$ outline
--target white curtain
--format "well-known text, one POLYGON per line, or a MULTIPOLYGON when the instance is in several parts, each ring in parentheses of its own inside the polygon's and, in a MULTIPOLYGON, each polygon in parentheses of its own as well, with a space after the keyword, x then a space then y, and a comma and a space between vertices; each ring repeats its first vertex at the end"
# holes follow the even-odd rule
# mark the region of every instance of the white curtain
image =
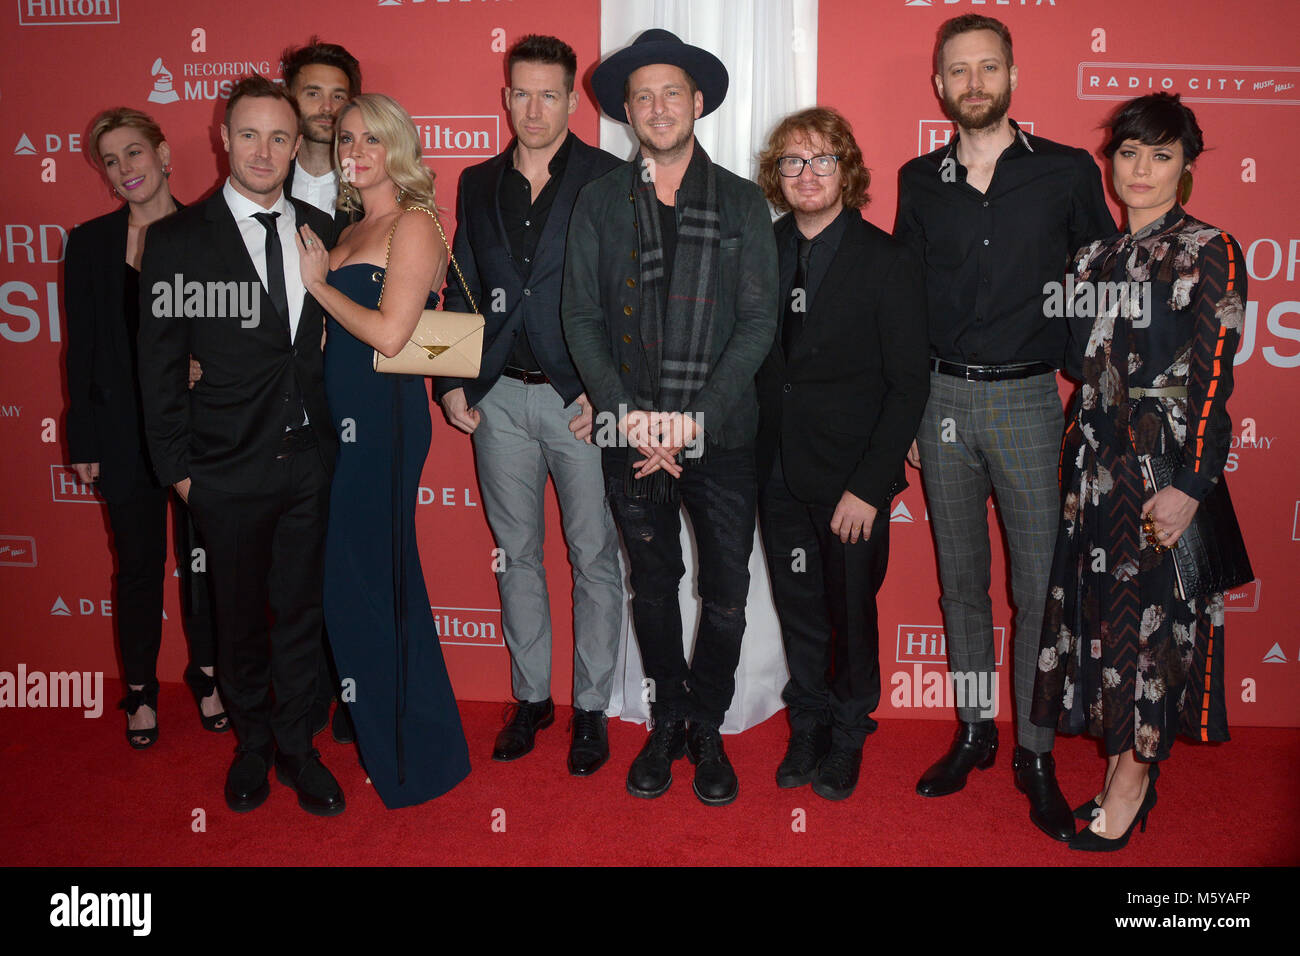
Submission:
MULTIPOLYGON (((731 78, 726 98, 719 110, 697 122, 695 133, 713 161, 751 180, 756 174, 756 159, 772 127, 783 115, 816 104, 817 0, 603 0, 601 16, 601 59, 631 43, 644 30, 656 27, 669 30, 686 42, 713 52, 725 65, 731 78)), ((761 543, 757 533, 749 566, 751 582, 746 614, 747 622, 734 697, 722 729, 728 733, 738 732, 764 721, 783 706, 780 695, 788 676, 761 543)), ((611 713, 635 722, 648 720, 650 706, 643 698, 643 671, 638 650, 628 622, 620 673, 611 703, 611 713)), ((682 550, 685 569, 680 595, 685 649, 689 660, 700 615, 700 604, 695 586, 696 548, 683 510, 682 550)), ((601 116, 600 146, 616 155, 631 159, 636 143, 627 125, 601 116)))

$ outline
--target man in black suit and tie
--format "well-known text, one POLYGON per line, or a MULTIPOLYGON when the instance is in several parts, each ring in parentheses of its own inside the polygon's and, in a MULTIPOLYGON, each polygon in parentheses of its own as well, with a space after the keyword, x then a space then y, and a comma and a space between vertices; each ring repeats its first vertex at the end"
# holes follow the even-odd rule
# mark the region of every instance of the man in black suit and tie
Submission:
MULTIPOLYGON (((573 775, 593 774, 608 758, 605 710, 610 700, 619 643, 623 597, 616 530, 604 500, 600 450, 591 444, 592 410, 564 341, 560 309, 568 221, 580 188, 620 164, 614 157, 582 142, 568 128, 569 116, 577 109, 576 58, 570 46, 553 37, 528 35, 512 46, 506 58, 509 85, 504 92, 516 139, 496 158, 465 170, 459 183, 455 256, 486 323, 481 375, 473 381, 439 379, 434 385, 449 423, 472 435, 485 512, 506 565, 498 574, 505 638, 512 657, 512 688, 518 703, 496 741, 493 759, 511 761, 532 751, 536 731, 554 722, 550 687, 551 637, 549 603, 543 567, 544 493, 548 471, 554 479, 574 574, 574 712, 568 767, 573 775)), ((449 273, 445 308, 467 312, 472 308, 453 271, 449 273)))
POLYGON ((774 131, 760 159, 759 182, 775 209, 791 211, 775 224, 784 299, 777 339, 758 375, 760 428, 756 451, 761 486, 759 511, 772 588, 791 676, 784 692, 792 733, 787 752, 777 771, 777 785, 788 789, 812 782, 814 793, 831 800, 847 799, 856 787, 865 737, 877 727, 872 715, 881 696, 876 597, 887 569, 891 498, 905 486, 904 461, 928 395, 928 339, 922 274, 912 252, 860 217, 870 178, 847 121, 833 109, 814 108, 788 116, 774 131))
POLYGON ((258 75, 241 80, 230 93, 221 135, 229 156, 230 175, 222 190, 150 227, 142 264, 139 362, 148 446, 158 477, 187 501, 206 544, 217 614, 218 678, 240 744, 224 788, 228 806, 241 813, 265 802, 273 753, 277 778, 297 791, 301 807, 320 816, 344 811, 343 793, 311 745, 310 707, 316 688, 322 612, 322 555, 330 474, 337 449, 322 382, 322 308, 305 292, 299 273, 295 229, 305 222, 322 237, 333 233, 329 217, 305 203, 285 197, 281 185, 300 141, 297 105, 282 87, 258 75), (191 393, 186 379, 190 354, 203 365, 203 375, 191 393))

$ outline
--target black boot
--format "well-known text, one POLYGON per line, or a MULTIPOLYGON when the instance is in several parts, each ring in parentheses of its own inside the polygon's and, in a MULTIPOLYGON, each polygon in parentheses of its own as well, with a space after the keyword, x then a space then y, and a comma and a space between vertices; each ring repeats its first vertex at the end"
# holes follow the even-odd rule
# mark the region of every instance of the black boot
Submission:
POLYGON ((1075 833, 1073 814, 1056 780, 1053 754, 1037 754, 1017 745, 1014 752, 1013 763, 1016 787, 1028 796, 1030 805, 1030 819, 1039 829, 1054 839, 1064 842, 1069 842, 1075 833))
POLYGON ((688 756, 696 766, 693 790, 702 803, 718 806, 728 804, 735 800, 738 793, 738 779, 725 753, 721 736, 718 728, 705 724, 691 723, 688 728, 687 739, 688 756))
POLYGON ((657 721, 645 744, 629 769, 626 786, 629 793, 642 798, 655 798, 666 792, 672 781, 671 768, 672 762, 684 756, 686 751, 686 725, 684 720, 657 721))
POLYGON ((968 774, 974 767, 983 770, 992 766, 996 756, 998 744, 997 730, 993 720, 974 723, 961 723, 953 743, 946 755, 928 769, 917 784, 917 791, 921 796, 936 797, 952 794, 964 788, 968 774))

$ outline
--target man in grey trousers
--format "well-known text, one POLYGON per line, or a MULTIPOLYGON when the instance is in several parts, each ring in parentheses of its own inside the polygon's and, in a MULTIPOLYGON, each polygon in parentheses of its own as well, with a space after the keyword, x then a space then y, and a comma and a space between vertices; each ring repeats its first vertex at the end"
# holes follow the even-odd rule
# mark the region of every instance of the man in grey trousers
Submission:
POLYGON ((997 19, 969 13, 946 21, 939 29, 934 78, 936 91, 958 131, 947 146, 908 162, 901 171, 896 235, 920 255, 926 275, 931 357, 929 400, 909 460, 921 467, 936 544, 949 660, 961 727, 948 753, 926 771, 916 787, 921 796, 941 797, 963 789, 970 770, 990 768, 997 753, 995 658, 990 588, 989 494, 995 494, 1010 553, 1010 577, 1016 611, 1014 660, 1016 717, 1015 785, 1029 797, 1031 821, 1051 837, 1066 842, 1074 833, 1073 817, 1055 778, 1052 730, 1031 724, 1030 713, 1043 612, 1059 514, 1057 465, 1064 419, 1055 376, 1064 356, 1066 323, 1047 316, 1043 305, 1048 283, 1060 281, 1075 250, 1114 231, 1096 164, 1086 152, 1025 133, 1007 114, 1018 80, 1008 29, 997 19))
MULTIPOLYGON (((492 758, 509 762, 532 751, 536 732, 555 721, 550 689, 551 625, 543 559, 546 475, 554 479, 574 575, 574 710, 568 768, 576 776, 593 774, 608 758, 606 718, 620 638, 623 597, 617 535, 604 496, 600 451, 590 441, 592 410, 565 345, 559 312, 568 220, 580 188, 620 164, 613 156, 586 145, 568 130, 569 116, 577 109, 576 58, 570 47, 554 37, 527 35, 507 52, 509 85, 503 92, 516 137, 499 156, 465 170, 460 179, 454 252, 470 296, 486 320, 481 376, 473 380, 437 379, 434 387, 449 423, 472 435, 485 513, 505 563, 497 571, 505 639, 512 658, 512 686, 517 703, 496 740, 492 758)), ((454 268, 450 269, 445 297, 447 310, 473 310, 454 268)))

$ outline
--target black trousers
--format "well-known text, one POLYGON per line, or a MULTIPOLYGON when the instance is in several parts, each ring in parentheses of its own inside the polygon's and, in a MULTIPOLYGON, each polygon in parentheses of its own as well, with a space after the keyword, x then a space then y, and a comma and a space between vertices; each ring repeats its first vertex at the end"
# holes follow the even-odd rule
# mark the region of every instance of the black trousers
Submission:
POLYGON ((114 620, 126 684, 138 687, 156 682, 156 666, 161 643, 165 577, 167 508, 169 497, 174 501, 173 524, 177 566, 180 574, 182 615, 192 668, 215 665, 214 631, 208 575, 203 571, 202 554, 194 555, 201 546, 188 508, 166 488, 156 485, 150 464, 142 455, 136 465, 135 481, 127 498, 106 503, 116 564, 113 594, 114 620))
POLYGON ((192 484, 189 503, 208 550, 208 564, 216 606, 218 677, 221 693, 242 748, 261 748, 273 743, 283 754, 300 755, 311 750, 310 706, 318 688, 321 652, 323 551, 328 505, 329 478, 316 448, 309 448, 275 461, 273 475, 262 492, 238 496, 192 484))
POLYGON ((740 449, 709 449, 704 461, 688 461, 678 482, 681 501, 661 503, 626 495, 623 466, 614 455, 605 458, 607 496, 629 557, 633 620, 645 674, 652 681, 651 710, 656 721, 684 719, 719 727, 732 700, 746 620, 745 611, 749 586, 748 564, 754 537, 756 486, 753 448, 740 449), (689 514, 698 550, 698 589, 703 610, 690 662, 685 659, 678 592, 684 569, 680 540, 682 504, 689 514))
POLYGON ((879 703, 881 692, 878 622, 876 597, 885 577, 888 559, 889 509, 880 509, 867 539, 845 544, 829 530, 835 508, 796 501, 785 484, 778 462, 760 495, 759 506, 763 543, 790 676, 783 693, 792 730, 809 730, 819 725, 832 727, 832 746, 859 750, 878 724, 871 716, 879 703))

